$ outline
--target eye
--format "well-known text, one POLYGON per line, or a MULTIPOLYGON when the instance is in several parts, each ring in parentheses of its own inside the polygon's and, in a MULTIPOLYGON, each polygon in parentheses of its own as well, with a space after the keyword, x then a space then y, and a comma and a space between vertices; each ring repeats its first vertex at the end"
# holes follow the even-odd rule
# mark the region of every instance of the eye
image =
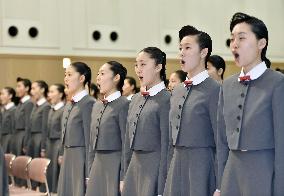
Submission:
POLYGON ((179 47, 179 51, 183 50, 181 49, 183 48, 179 47))
POLYGON ((186 49, 187 50, 191 48, 192 47, 187 46, 186 49))

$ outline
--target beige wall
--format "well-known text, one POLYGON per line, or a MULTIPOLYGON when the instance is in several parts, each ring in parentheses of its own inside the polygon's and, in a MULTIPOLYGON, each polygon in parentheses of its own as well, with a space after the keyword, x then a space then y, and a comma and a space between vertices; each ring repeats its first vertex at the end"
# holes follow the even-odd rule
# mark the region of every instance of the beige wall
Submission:
MULTIPOLYGON (((5 86, 10 86, 15 87, 17 77, 22 77, 31 79, 32 81, 41 79, 46 81, 48 84, 59 83, 63 83, 64 74, 64 70, 62 67, 62 56, 35 56, 13 55, 0 55, 0 88, 3 88, 5 86)), ((82 61, 86 63, 91 67, 93 76, 91 81, 95 82, 97 73, 100 66, 106 62, 112 60, 116 60, 120 62, 125 65, 128 71, 128 75, 135 77, 134 66, 135 58, 127 58, 87 57, 71 57, 72 62, 78 61, 82 61)), ((174 71, 180 68, 178 60, 169 59, 167 65, 167 76, 174 71)), ((226 72, 225 77, 229 76, 239 71, 239 69, 231 62, 227 62, 227 68, 226 72)), ((273 70, 277 67, 284 69, 284 63, 273 63, 273 70)))

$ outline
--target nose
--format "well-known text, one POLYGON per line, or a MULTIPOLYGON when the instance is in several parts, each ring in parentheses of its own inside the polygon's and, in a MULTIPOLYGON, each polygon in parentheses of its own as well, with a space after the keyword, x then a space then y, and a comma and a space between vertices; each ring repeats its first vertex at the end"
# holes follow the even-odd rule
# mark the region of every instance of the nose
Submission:
POLYGON ((238 47, 238 43, 236 39, 232 39, 234 40, 231 40, 230 44, 230 48, 233 49, 237 49, 238 47))

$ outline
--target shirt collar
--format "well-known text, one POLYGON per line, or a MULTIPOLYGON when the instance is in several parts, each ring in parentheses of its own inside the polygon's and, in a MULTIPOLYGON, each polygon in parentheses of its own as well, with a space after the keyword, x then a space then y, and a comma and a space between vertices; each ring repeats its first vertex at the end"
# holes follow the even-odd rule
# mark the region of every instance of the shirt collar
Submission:
POLYGON ((24 103, 30 99, 30 97, 31 96, 27 95, 22 98, 21 99, 21 103, 24 103))
POLYGON ((40 99, 36 102, 37 106, 41 106, 43 104, 47 101, 45 98, 42 98, 40 99))
POLYGON ((87 95, 88 95, 88 94, 87 90, 83 90, 81 91, 72 97, 72 99, 74 102, 78 102, 87 95))
POLYGON ((62 102, 60 102, 53 106, 53 108, 55 111, 58 110, 64 106, 64 102, 60 101, 62 102))
POLYGON ((163 81, 155 85, 146 91, 147 93, 148 91, 150 96, 154 96, 164 89, 166 88, 166 87, 163 81))
POLYGON ((129 100, 130 101, 134 95, 135 94, 132 94, 126 97, 128 101, 129 100))
POLYGON ((187 78, 186 80, 192 81, 192 85, 197 85, 201 83, 209 77, 208 71, 206 70, 205 70, 201 72, 196 75, 190 79, 187 78))
MULTIPOLYGON (((244 72, 242 67, 242 69, 240 74, 239 77, 244 77, 242 76, 249 75, 251 80, 254 80, 258 78, 266 71, 267 67, 264 61, 262 62, 261 63, 257 65, 253 68, 246 74, 244 72)), ((238 81, 240 81, 240 80, 238 77, 238 81)))
POLYGON ((15 106, 14 102, 11 102, 9 103, 4 106, 5 110, 8 110, 14 106, 15 106))
POLYGON ((121 92, 119 91, 117 91, 111 94, 105 98, 108 102, 111 102, 119 98, 120 96, 121 98, 121 92))

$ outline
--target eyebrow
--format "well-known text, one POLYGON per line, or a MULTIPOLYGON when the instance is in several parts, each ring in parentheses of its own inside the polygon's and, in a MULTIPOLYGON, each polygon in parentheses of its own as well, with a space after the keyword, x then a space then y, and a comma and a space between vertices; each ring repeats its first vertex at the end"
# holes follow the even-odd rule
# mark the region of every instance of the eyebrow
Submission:
MULTIPOLYGON (((238 32, 237 35, 239 35, 248 34, 246 32, 238 32)), ((231 33, 232 36, 235 34, 231 33)))

